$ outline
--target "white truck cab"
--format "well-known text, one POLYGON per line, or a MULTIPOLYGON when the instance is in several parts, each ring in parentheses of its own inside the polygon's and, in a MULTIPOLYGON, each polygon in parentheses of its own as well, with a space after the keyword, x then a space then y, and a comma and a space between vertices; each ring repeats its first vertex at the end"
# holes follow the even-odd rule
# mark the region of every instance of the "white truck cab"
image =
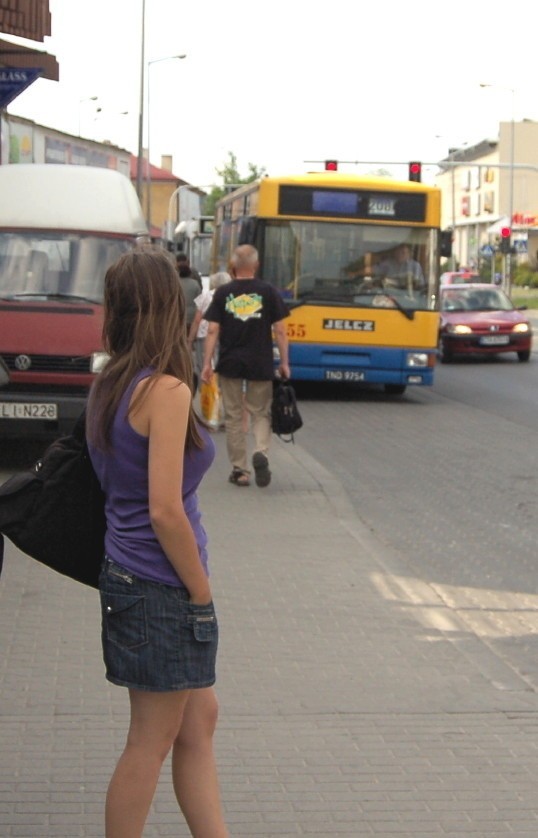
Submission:
POLYGON ((118 257, 142 239, 149 240, 147 226, 135 189, 127 177, 114 170, 87 166, 40 164, 13 164, 0 167, 0 357, 9 373, 9 382, 0 387, 0 438, 54 436, 69 432, 83 408, 91 382, 105 359, 101 341, 103 314, 103 283, 106 270, 118 257))

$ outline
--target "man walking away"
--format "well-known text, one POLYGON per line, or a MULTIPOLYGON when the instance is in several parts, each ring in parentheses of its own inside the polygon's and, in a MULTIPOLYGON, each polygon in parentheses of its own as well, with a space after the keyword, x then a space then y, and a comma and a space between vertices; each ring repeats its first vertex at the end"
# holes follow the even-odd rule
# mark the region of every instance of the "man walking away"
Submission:
POLYGON ((282 378, 289 379, 288 342, 284 320, 290 313, 278 291, 270 284, 256 277, 259 264, 257 250, 250 245, 241 245, 235 250, 231 260, 232 282, 217 288, 205 316, 209 324, 205 345, 202 381, 208 381, 213 373, 211 361, 218 341, 219 349, 217 370, 224 405, 227 449, 232 468, 229 481, 238 486, 250 486, 250 471, 247 464, 247 434, 242 421, 244 407, 250 416, 254 442, 252 461, 256 485, 266 488, 272 479, 267 456, 271 437, 271 407, 274 375, 273 352, 273 334, 279 351, 280 359, 278 370, 282 378))
POLYGON ((197 282, 200 290, 203 288, 201 275, 190 263, 186 255, 182 250, 176 253, 176 264, 181 276, 186 277, 190 276, 197 282))

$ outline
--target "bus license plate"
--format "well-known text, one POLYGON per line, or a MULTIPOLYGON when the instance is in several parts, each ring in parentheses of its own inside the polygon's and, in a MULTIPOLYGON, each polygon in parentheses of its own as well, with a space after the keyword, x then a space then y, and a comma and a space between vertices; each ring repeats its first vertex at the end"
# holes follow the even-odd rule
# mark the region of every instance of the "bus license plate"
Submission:
POLYGON ((58 419, 58 408, 56 404, 50 403, 6 403, 0 402, 0 419, 46 420, 53 421, 58 419))
POLYGON ((480 338, 480 345, 504 345, 508 344, 510 339, 508 335, 498 335, 496 336, 484 336, 480 338))
POLYGON ((365 377, 365 373, 363 372, 346 370, 325 370, 325 380, 343 382, 354 382, 363 381, 365 377))

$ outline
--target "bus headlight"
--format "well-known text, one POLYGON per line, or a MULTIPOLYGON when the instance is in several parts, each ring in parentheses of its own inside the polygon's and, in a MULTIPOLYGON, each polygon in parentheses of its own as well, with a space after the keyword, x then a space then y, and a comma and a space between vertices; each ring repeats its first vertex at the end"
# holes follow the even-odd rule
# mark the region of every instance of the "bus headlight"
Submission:
POLYGON ((406 366, 413 367, 427 367, 429 357, 428 353, 418 352, 409 352, 406 356, 406 366))
POLYGON ((110 357, 107 352, 98 352, 92 353, 90 360, 90 372, 96 374, 102 371, 108 361, 110 357))

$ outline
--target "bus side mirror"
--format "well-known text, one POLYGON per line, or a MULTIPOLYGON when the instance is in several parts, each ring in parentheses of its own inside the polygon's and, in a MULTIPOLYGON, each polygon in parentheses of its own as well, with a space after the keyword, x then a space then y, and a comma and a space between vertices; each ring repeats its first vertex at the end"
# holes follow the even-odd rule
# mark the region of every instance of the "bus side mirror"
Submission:
POLYGON ((453 229, 442 230, 440 236, 440 256, 445 257, 449 257, 452 255, 453 229))

